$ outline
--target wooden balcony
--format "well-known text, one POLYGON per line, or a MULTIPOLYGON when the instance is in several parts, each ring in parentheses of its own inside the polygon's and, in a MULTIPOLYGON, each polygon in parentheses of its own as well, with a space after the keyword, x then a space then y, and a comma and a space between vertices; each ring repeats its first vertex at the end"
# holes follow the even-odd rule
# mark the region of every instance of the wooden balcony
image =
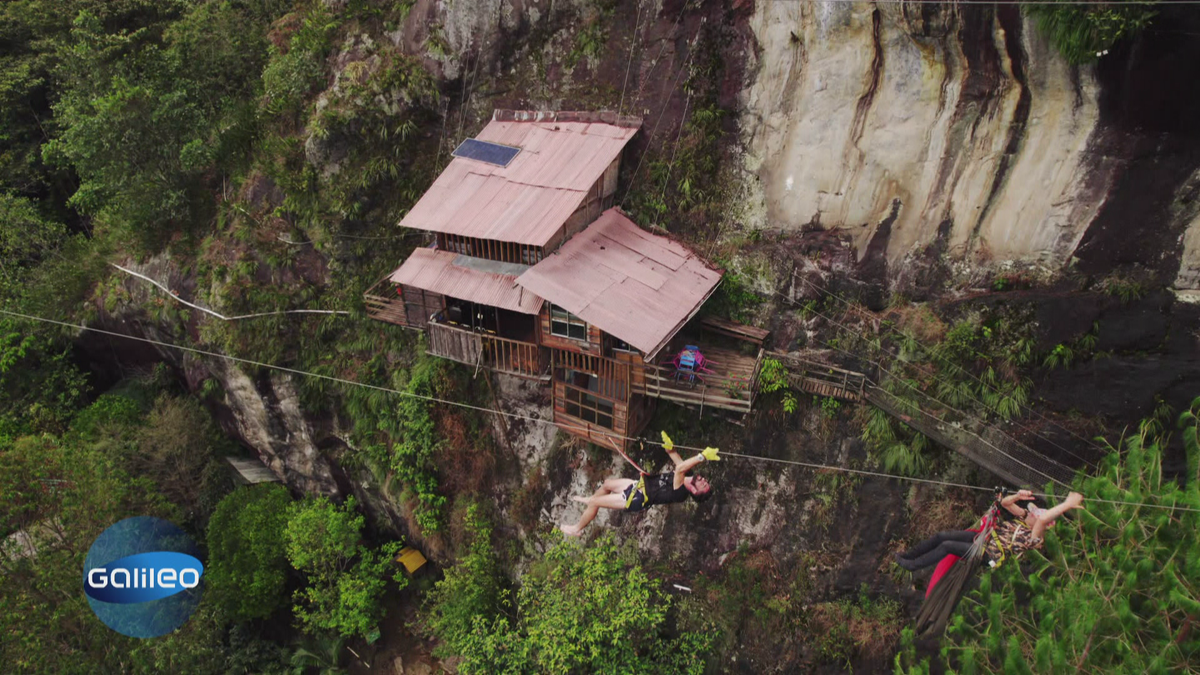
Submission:
POLYGON ((750 413, 757 390, 758 371, 761 367, 763 351, 758 349, 757 356, 746 356, 734 350, 706 347, 702 351, 707 361, 706 366, 711 372, 701 372, 693 381, 679 374, 670 366, 651 365, 633 366, 641 370, 640 376, 632 377, 633 392, 682 404, 722 409, 743 413, 750 413))
POLYGON ((549 380, 550 366, 547 353, 534 343, 515 340, 465 329, 439 322, 429 322, 427 328, 429 339, 427 353, 477 367, 531 379, 549 380))
POLYGON ((393 284, 386 277, 375 284, 363 294, 365 309, 370 318, 406 327, 410 326, 404 303, 395 293, 393 284))

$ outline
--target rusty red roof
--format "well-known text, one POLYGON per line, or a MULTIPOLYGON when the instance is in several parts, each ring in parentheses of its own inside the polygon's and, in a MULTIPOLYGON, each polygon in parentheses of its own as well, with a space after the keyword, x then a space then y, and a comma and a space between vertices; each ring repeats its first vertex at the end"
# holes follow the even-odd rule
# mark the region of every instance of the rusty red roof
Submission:
POLYGON ((394 283, 409 286, 460 299, 528 314, 538 314, 544 300, 514 284, 518 274, 529 268, 520 265, 493 263, 494 267, 512 273, 504 273, 480 269, 480 263, 487 264, 491 261, 480 261, 455 253, 419 247, 389 278, 394 283))
POLYGON ((507 168, 456 156, 401 222, 401 226, 456 235, 544 247, 581 204, 588 191, 622 150, 638 128, 597 122, 561 121, 548 112, 548 121, 493 120, 478 134, 477 139, 522 148, 507 168))
POLYGON ((722 275, 679 242, 643 230, 615 208, 605 212, 592 224, 518 278, 517 283, 524 288, 626 342, 652 358, 698 310, 715 289, 722 275))

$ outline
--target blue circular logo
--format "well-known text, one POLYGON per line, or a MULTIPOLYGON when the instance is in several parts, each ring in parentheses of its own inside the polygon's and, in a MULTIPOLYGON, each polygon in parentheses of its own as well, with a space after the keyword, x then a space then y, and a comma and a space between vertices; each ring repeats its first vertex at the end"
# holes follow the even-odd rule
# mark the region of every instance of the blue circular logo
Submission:
POLYGON ((98 537, 89 550, 83 570, 84 590, 91 608, 100 620, 114 630, 130 637, 149 638, 161 636, 176 630, 190 618, 200 601, 204 568, 199 558, 199 549, 190 536, 169 521, 144 516, 125 519, 109 527, 98 537))

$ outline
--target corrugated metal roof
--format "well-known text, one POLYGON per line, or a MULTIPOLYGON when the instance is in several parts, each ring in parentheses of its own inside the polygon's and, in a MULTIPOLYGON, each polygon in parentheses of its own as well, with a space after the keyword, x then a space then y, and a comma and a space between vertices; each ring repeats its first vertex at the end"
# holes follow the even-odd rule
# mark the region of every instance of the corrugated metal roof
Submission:
POLYGON ((587 192, 637 131, 635 127, 621 127, 602 123, 553 121, 541 122, 491 121, 476 138, 523 149, 506 168, 466 158, 455 158, 399 224, 405 227, 470 237, 539 246, 544 246, 581 204, 587 192))
MULTIPOLYGON (((516 275, 483 271, 470 264, 473 260, 455 253, 419 247, 389 278, 393 283, 419 288, 451 297, 528 314, 538 314, 542 305, 543 299, 515 285, 516 275), (464 259, 469 264, 456 264, 464 259)), ((510 264, 505 267, 515 272, 526 267, 510 264)))
POLYGON ((695 313, 715 289, 722 275, 680 243, 643 230, 616 209, 609 209, 587 228, 519 277, 516 282, 529 291, 565 309, 650 356, 654 356, 695 313))

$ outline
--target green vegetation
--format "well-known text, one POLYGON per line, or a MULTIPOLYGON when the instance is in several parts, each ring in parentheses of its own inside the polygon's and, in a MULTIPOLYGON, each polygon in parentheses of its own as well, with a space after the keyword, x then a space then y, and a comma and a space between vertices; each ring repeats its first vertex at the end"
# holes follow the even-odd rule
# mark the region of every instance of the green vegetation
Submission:
POLYGON ((629 195, 623 200, 638 222, 663 226, 673 232, 688 235, 698 242, 708 243, 719 237, 726 224, 733 195, 733 181, 722 179, 722 160, 726 157, 724 124, 735 112, 722 106, 720 87, 726 68, 720 46, 730 27, 710 24, 703 25, 691 50, 683 85, 689 106, 679 128, 665 135, 661 145, 648 149, 642 176, 633 180, 629 195))
POLYGON ((758 383, 760 393, 768 394, 781 393, 781 403, 784 411, 789 414, 794 413, 798 406, 798 401, 790 386, 787 376, 787 368, 779 361, 769 357, 763 359, 762 366, 759 372, 758 383))
POLYGON ((211 518, 207 534, 208 556, 208 590, 229 614, 241 620, 262 619, 270 616, 285 602, 288 566, 284 538, 291 497, 282 485, 269 483, 236 490, 221 500, 211 518))
POLYGON ((69 204, 115 233, 127 244, 155 245, 162 234, 204 221, 211 183, 205 177, 215 175, 217 166, 229 166, 243 158, 252 134, 253 114, 252 95, 266 55, 263 17, 240 3, 126 2, 111 3, 80 2, 69 33, 57 47, 55 76, 62 90, 52 112, 61 131, 42 150, 49 163, 72 167, 81 181, 69 204))
POLYGON ((486 618, 496 614, 506 601, 505 593, 492 539, 492 527, 478 504, 472 503, 467 508, 464 519, 466 538, 464 550, 456 565, 446 570, 444 577, 426 597, 422 621, 426 633, 439 639, 441 643, 434 653, 443 657, 466 653, 477 639, 475 634, 477 625, 482 626, 486 618))
MULTIPOLYGON (((1193 628, 1200 609, 1200 546, 1194 534, 1200 523, 1200 449, 1197 439, 1199 401, 1178 418, 1187 457, 1184 485, 1162 474, 1166 436, 1142 434, 1126 438, 1122 453, 1113 448, 1095 475, 1078 477, 1076 488, 1091 497, 1073 521, 1059 523, 1041 551, 1025 555, 1032 566, 1027 573, 1011 563, 981 577, 979 588, 964 600, 948 629, 943 659, 961 672, 1056 673, 1066 670, 1086 672, 1193 672, 1200 653, 1200 636, 1193 628), (1140 507, 1137 502, 1169 508, 1140 507), (1099 499, 1134 503, 1116 504, 1099 499)), ((930 673, 929 662, 917 662, 911 651, 896 660, 909 673, 930 673)))
MULTIPOLYGON (((932 460, 929 454, 932 444, 927 437, 905 424, 895 421, 887 412, 875 407, 865 408, 867 417, 861 436, 885 471, 905 475, 923 475, 928 469, 932 460)), ((908 403, 915 410, 916 406, 903 397, 903 394, 898 394, 900 401, 908 403)), ((893 383, 889 386, 899 389, 901 388, 893 383)))
POLYGON ((832 419, 836 418, 841 408, 841 401, 831 397, 813 396, 813 402, 815 406, 819 406, 824 416, 828 419, 832 419))
POLYGON ((599 57, 609 40, 608 24, 613 16, 618 3, 614 0, 601 0, 595 3, 595 14, 583 21, 575 36, 573 46, 564 59, 565 64, 570 68, 574 68, 582 58, 594 59, 599 57))
POLYGON ((323 497, 294 503, 289 508, 285 536, 287 558, 294 567, 306 576, 308 585, 296 593, 295 614, 309 631, 333 631, 345 636, 366 636, 383 616, 383 598, 389 576, 402 585, 407 581, 392 559, 401 547, 397 541, 385 544, 378 549, 370 549, 362 540, 363 517, 356 513, 353 497, 340 507, 323 497))
MULTIPOLYGON (((6 672, 173 672, 218 673, 236 665, 253 672, 278 672, 279 655, 268 642, 226 630, 231 621, 207 595, 193 618, 177 633, 155 640, 139 640, 118 635, 96 620, 80 587, 80 572, 91 543, 106 528, 125 517, 151 515, 197 526, 201 523, 165 497, 178 475, 165 471, 160 462, 175 459, 158 440, 168 436, 205 439, 211 431, 209 420, 186 414, 174 415, 167 411, 188 410, 189 402, 164 396, 156 379, 128 382, 74 414, 61 434, 44 433, 0 438, 0 565, 0 603, 7 609, 0 618, 0 652, 5 655, 6 672), (141 458, 141 446, 163 453, 141 458), (20 532, 20 540, 8 538, 20 532)), ((29 429, 29 415, 17 416, 17 427, 29 429)), ((28 414, 39 409, 36 402, 25 408, 28 414)), ((200 485, 205 471, 191 477, 200 485)), ((197 499, 190 509, 205 503, 197 499)))
POLYGON ((1146 286, 1134 276, 1121 273, 1116 273, 1103 280, 1099 288, 1106 294, 1119 298, 1123 304, 1128 304, 1144 297, 1147 292, 1146 286))
MULTIPOLYGON (((1022 408, 1028 404, 1032 383, 1022 372, 1035 362, 1035 342, 1031 320, 1016 308, 983 315, 968 314, 948 328, 924 309, 902 307, 897 310, 901 320, 889 319, 883 323, 896 336, 895 351, 884 348, 884 337, 866 340, 858 336, 847 336, 879 358, 896 356, 886 367, 890 374, 881 384, 910 415, 921 409, 918 401, 953 412, 957 411, 985 420, 1009 420, 1020 415, 1022 408)), ((884 468, 914 475, 932 470, 938 457, 932 453, 934 446, 927 438, 881 412, 867 412, 864 421, 863 438, 884 468)), ((1084 337, 1082 342, 1094 348, 1094 337, 1084 337)))
POLYGON ((444 642, 446 651, 463 657, 458 667, 461 673, 572 673, 614 669, 624 672, 651 673, 703 673, 708 640, 698 633, 669 634, 670 598, 634 561, 630 551, 619 549, 610 537, 604 537, 587 548, 559 539, 524 577, 516 593, 499 593, 488 557, 492 550, 483 537, 488 530, 476 524, 471 550, 434 590, 425 625, 444 642))
POLYGON ((1096 60, 1118 41, 1134 37, 1148 26, 1156 15, 1157 0, 1146 1, 1128 0, 1104 5, 1084 5, 1053 1, 1037 4, 1022 4, 1022 11, 1034 18, 1040 30, 1045 33, 1070 64, 1088 63, 1096 60))
POLYGON ((703 307, 701 311, 705 314, 721 316, 745 323, 750 320, 755 309, 764 301, 749 285, 743 275, 731 269, 728 261, 717 260, 716 263, 726 269, 716 291, 703 307))
POLYGON ((872 600, 864 583, 860 588, 857 598, 844 598, 834 602, 817 605, 814 609, 814 621, 821 628, 813 632, 817 636, 816 650, 823 661, 841 664, 850 669, 852 660, 864 654, 877 655, 888 652, 896 642, 904 622, 900 604, 894 600, 884 597, 872 600))

